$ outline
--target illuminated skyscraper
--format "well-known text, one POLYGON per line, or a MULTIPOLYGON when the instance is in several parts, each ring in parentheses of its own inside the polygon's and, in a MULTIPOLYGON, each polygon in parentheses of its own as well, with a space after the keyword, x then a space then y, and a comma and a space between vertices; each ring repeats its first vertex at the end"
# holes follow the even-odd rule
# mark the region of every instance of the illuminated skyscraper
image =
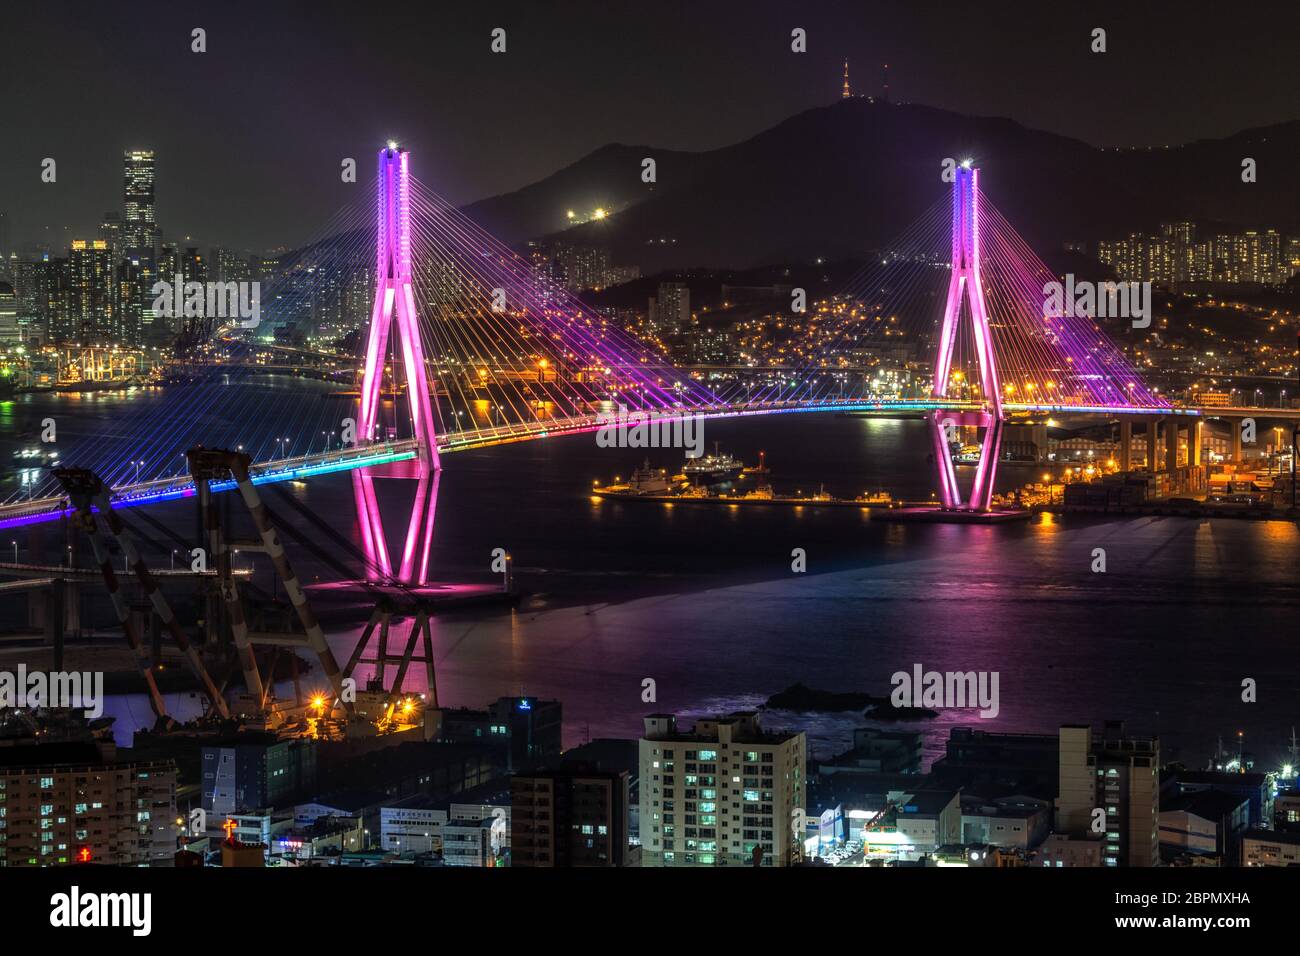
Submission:
POLYGON ((122 232, 125 247, 128 251, 154 248, 157 241, 157 226, 155 212, 155 158, 152 150, 132 150, 124 152, 124 220, 122 232))
POLYGON ((159 236, 155 212, 155 157, 152 150, 129 150, 124 152, 124 216, 120 231, 121 245, 113 251, 128 275, 124 277, 123 290, 127 297, 123 304, 123 325, 137 341, 143 329, 152 325, 152 288, 159 276, 156 252, 159 236))
POLYGON ((112 344, 117 342, 122 330, 117 298, 116 273, 109 244, 106 240, 76 240, 72 243, 69 259, 69 332, 72 339, 84 344, 112 344))
MULTIPOLYGON (((18 311, 18 298, 14 286, 6 281, 0 280, 0 343, 7 346, 22 344, 22 334, 20 326, 18 311)), ((2 374, 8 375, 10 371, 6 368, 2 374)))
POLYGON ((843 74, 842 99, 847 99, 851 97, 851 90, 848 71, 848 61, 846 57, 844 61, 843 74))

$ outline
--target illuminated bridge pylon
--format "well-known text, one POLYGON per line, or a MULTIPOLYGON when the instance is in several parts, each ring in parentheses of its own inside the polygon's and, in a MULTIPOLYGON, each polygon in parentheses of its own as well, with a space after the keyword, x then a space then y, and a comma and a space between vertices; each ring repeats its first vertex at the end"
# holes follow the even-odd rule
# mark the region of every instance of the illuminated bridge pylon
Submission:
POLYGON ((986 410, 975 412, 934 411, 930 417, 934 454, 939 473, 941 503, 944 508, 986 512, 990 505, 1003 431, 1003 414, 1000 383, 981 278, 978 170, 965 165, 957 169, 953 189, 952 252, 951 272, 933 380, 933 397, 947 399, 963 298, 968 301, 979 367, 980 386, 986 410), (957 480, 949 443, 950 432, 961 425, 983 428, 979 460, 969 495, 964 501, 957 480))
POLYGON ((418 487, 396 575, 390 554, 369 467, 352 472, 363 543, 371 565, 371 576, 408 584, 425 584, 432 540, 435 496, 428 493, 431 485, 435 486, 440 466, 427 371, 412 285, 412 254, 410 216, 411 186, 408 151, 391 143, 379 152, 376 289, 368 337, 357 427, 364 440, 384 439, 380 417, 386 354, 395 321, 406 384, 406 396, 413 433, 418 442, 418 487))

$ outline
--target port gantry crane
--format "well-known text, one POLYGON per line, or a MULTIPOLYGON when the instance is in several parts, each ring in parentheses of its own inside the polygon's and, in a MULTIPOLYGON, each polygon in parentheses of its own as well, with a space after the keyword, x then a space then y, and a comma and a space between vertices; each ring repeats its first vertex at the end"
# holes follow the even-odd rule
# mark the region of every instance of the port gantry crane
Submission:
MULTIPOLYGON (((263 503, 251 476, 251 457, 243 452, 195 447, 185 454, 194 483, 201 524, 212 569, 193 573, 216 581, 245 685, 246 698, 233 710, 209 672, 198 649, 188 640, 158 582, 146 564, 128 528, 112 506, 112 489, 91 469, 61 468, 54 470, 73 508, 78 526, 87 533, 117 617, 148 689, 151 704, 162 730, 175 727, 159 689, 154 666, 113 567, 107 535, 114 537, 141 589, 201 685, 213 713, 223 719, 248 718, 268 726, 282 722, 273 699, 274 668, 282 651, 288 650, 296 688, 298 683, 296 647, 310 648, 332 686, 333 696, 327 707, 321 697, 310 703, 319 716, 327 716, 341 706, 349 722, 358 719, 374 724, 381 733, 405 729, 429 715, 436 721, 439 713, 430 612, 426 605, 373 582, 357 582, 368 590, 378 591, 376 605, 345 667, 340 670, 297 575, 290 564, 269 509, 263 503), (233 562, 234 549, 267 554, 281 580, 303 632, 253 629, 249 625, 233 562), (236 539, 224 526, 213 495, 235 488, 247 508, 258 536, 253 540, 236 539), (409 713, 415 702, 401 692, 410 665, 424 664, 429 693, 418 716, 409 713), (389 653, 389 638, 394 615, 413 618, 403 654, 389 653), (358 664, 375 665, 375 675, 358 697, 344 690, 358 664), (259 668, 258 649, 266 644, 275 649, 269 665, 259 668), (366 653, 377 633, 379 645, 371 655, 366 653), (392 685, 388 685, 388 666, 396 664, 392 685)), ((311 547, 296 530, 287 528, 292 538, 311 547)))
POLYGON ((143 591, 202 686, 213 710, 223 718, 230 718, 230 712, 225 700, 207 670, 198 651, 187 639, 162 591, 136 547, 133 539, 112 507, 109 488, 96 473, 88 469, 58 468, 53 471, 67 494, 82 529, 87 533, 117 617, 124 629, 128 644, 136 655, 149 692, 151 706, 160 722, 167 726, 173 724, 159 690, 151 661, 120 589, 103 532, 96 517, 96 509, 117 542, 143 591))
POLYGON ((227 610, 247 692, 255 703, 260 716, 266 717, 270 706, 269 683, 275 676, 269 672, 265 683, 257 664, 254 644, 264 644, 278 647, 308 647, 313 651, 333 690, 335 704, 342 706, 350 719, 355 714, 351 695, 344 693, 343 676, 270 518, 250 474, 251 456, 244 452, 196 447, 185 453, 196 490, 202 525, 206 532, 211 556, 215 564, 222 598, 227 610), (303 633, 290 632, 274 633, 249 631, 233 569, 231 542, 222 528, 219 514, 213 503, 214 483, 232 481, 249 512, 258 535, 254 542, 238 541, 240 549, 264 553, 270 558, 284 585, 286 594, 303 628, 303 633))

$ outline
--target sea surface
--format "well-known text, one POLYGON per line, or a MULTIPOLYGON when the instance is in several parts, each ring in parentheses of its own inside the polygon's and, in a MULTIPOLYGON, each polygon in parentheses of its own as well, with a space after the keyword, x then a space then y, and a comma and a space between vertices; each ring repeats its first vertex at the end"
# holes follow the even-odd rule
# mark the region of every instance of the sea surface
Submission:
MULTIPOLYGON (((940 754, 952 726, 1051 734, 1060 724, 1125 719, 1133 732, 1160 734, 1164 757, 1202 767, 1221 740, 1235 752, 1238 732, 1260 767, 1281 766, 1300 709, 1299 532, 1294 522, 1146 517, 1040 516, 1029 522, 993 527, 887 523, 856 509, 735 507, 603 501, 590 495, 592 483, 627 474, 647 456, 653 466, 680 465, 681 451, 599 448, 590 434, 447 454, 438 491, 433 578, 450 582, 489 582, 492 549, 509 550, 523 598, 518 607, 444 612, 433 621, 439 695, 444 706, 481 706, 501 695, 528 694, 563 701, 566 744, 639 733, 642 716, 655 710, 697 715, 760 707, 768 696, 796 682, 823 689, 887 695, 898 670, 997 672, 1000 713, 984 720, 973 710, 944 710, 937 719, 877 725, 914 728, 924 733, 927 762, 940 754), (793 550, 806 553, 807 571, 792 571, 793 550), (1243 681, 1254 681, 1255 701, 1243 702, 1243 681), (655 701, 642 700, 645 680, 654 681, 655 701), (1098 549, 1104 551, 1105 571, 1095 571, 1098 549)), ((773 415, 705 424, 705 440, 753 464, 763 450, 777 492, 826 490, 841 497, 885 489, 900 498, 928 499, 934 489, 925 423, 819 414, 773 415)), ((344 473, 282 487, 350 544, 330 539, 268 492, 270 507, 318 543, 321 555, 290 543, 290 557, 309 584, 338 576, 324 556, 361 568, 351 477, 344 473)), ((116 428, 155 396, 77 399, 42 396, 0 406, 0 455, 35 421, 52 412, 67 422, 65 448, 77 448, 77 429, 116 428)), ((806 730, 814 754, 825 756, 845 747, 862 716, 771 712, 764 723, 806 730)), ((379 481, 389 539, 401 540, 414 490, 411 480, 379 481)), ((151 718, 143 695, 123 695, 109 702, 121 743, 151 718)), ((182 539, 199 544, 192 501, 152 506, 151 516, 182 539)), ((328 635, 337 657, 347 659, 361 626, 343 623, 328 635)), ((35 545, 17 535, 21 555, 60 548, 57 528, 47 527, 35 545)), ((1005 467, 999 475, 1002 489, 1036 479, 1038 467, 1005 467)), ((131 523, 152 538, 165 567, 169 542, 157 527, 137 519, 131 523)), ((197 697, 177 693, 170 705, 181 716, 199 711, 197 697)), ((406 687, 423 691, 424 669, 412 667, 406 687)))

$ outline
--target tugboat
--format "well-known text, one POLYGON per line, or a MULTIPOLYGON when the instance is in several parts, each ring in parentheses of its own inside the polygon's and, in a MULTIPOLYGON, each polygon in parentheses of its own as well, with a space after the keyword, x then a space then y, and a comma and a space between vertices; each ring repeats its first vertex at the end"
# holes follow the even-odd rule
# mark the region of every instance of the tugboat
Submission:
POLYGON ((721 454, 718 450, 719 443, 715 442, 715 449, 713 454, 694 459, 689 459, 683 467, 683 473, 689 478, 711 481, 723 481, 733 479, 740 475, 744 468, 743 462, 729 454, 721 454))

